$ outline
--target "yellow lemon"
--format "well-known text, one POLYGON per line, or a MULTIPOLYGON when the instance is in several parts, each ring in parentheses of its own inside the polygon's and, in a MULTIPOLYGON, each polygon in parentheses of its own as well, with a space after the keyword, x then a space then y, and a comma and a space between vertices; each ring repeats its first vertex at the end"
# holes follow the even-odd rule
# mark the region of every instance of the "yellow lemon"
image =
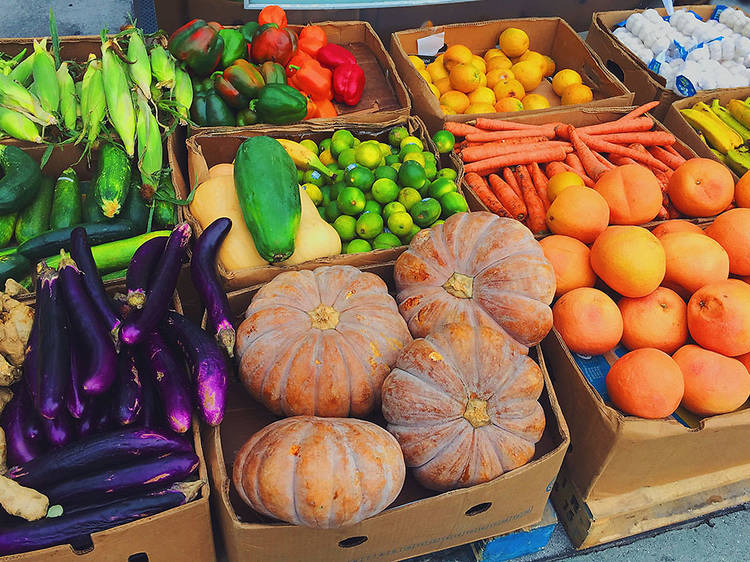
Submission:
POLYGON ((509 80, 504 80, 497 83, 493 89, 497 100, 507 97, 511 97, 521 99, 525 96, 525 90, 520 82, 514 78, 509 80))
POLYGON ((441 105, 449 107, 456 113, 463 113, 470 104, 470 100, 466 94, 460 91, 454 90, 450 90, 440 96, 439 100, 441 105))
POLYGON ((522 55, 529 47, 529 37, 523 30, 511 27, 504 30, 500 35, 498 41, 500 48, 507 57, 517 57, 522 55))
POLYGON ((470 64, 474 65, 481 73, 486 73, 487 67, 485 60, 481 57, 477 55, 473 55, 470 64))
POLYGON ((556 66, 554 60, 550 56, 544 55, 543 56, 546 65, 545 68, 544 73, 544 77, 551 76, 555 73, 556 66))
POLYGON ((497 69, 510 69, 513 64, 509 58, 503 55, 499 55, 491 58, 487 62, 487 72, 497 69))
POLYGON ((528 50, 519 58, 519 62, 531 61, 539 66, 539 67, 543 74, 547 67, 547 63, 543 55, 535 51, 528 50))
POLYGON ((524 109, 522 102, 519 99, 511 97, 506 97, 498 100, 494 107, 496 112, 511 112, 520 111, 524 109))
POLYGON ((522 100, 523 105, 525 110, 531 110, 542 109, 550 107, 550 103, 544 96, 540 94, 527 94, 522 100))
POLYGON ((482 73, 474 66, 470 64, 465 64, 461 63, 454 66, 450 72, 450 80, 453 87, 456 90, 466 93, 472 92, 480 86, 481 78, 482 73))
POLYGON ((565 188, 572 186, 585 186, 583 179, 577 174, 573 172, 567 171, 556 174, 550 178, 547 188, 547 194, 551 203, 565 188))
POLYGON ((426 69, 424 61, 419 57, 415 55, 409 55, 409 59, 417 70, 422 70, 426 69))
POLYGON ((440 107, 442 111, 445 115, 451 115, 458 114, 451 107, 444 105, 441 104, 440 107))
POLYGON ((441 92, 440 91, 435 84, 431 83, 429 83, 429 85, 430 89, 436 97, 437 98, 439 98, 441 96, 441 92))
POLYGON ((437 63, 443 64, 443 60, 444 56, 442 53, 435 58, 435 62, 439 62, 437 63))
POLYGON ((479 87, 468 95, 469 100, 473 104, 477 103, 481 103, 494 104, 496 101, 496 97, 493 90, 487 87, 479 87))
POLYGON ((566 88, 572 85, 582 83, 582 79, 579 73, 571 69, 564 69, 555 74, 552 81, 552 86, 554 91, 558 96, 562 96, 566 88))
POLYGON ((444 67, 449 71, 458 64, 466 64, 472 61, 473 54, 469 48, 464 45, 457 44, 449 47, 444 53, 442 62, 444 67))
POLYGON ((573 84, 564 90, 563 94, 561 97, 561 103, 564 105, 570 105, 587 103, 593 101, 593 93, 590 87, 583 84, 573 84))
POLYGON ((441 95, 446 92, 452 89, 449 77, 445 77, 433 82, 439 91, 441 95))
POLYGON ((426 70, 418 69, 418 73, 426 80, 429 85, 433 82, 431 76, 426 70))
POLYGON ((446 78, 450 75, 442 64, 436 60, 425 67, 431 78, 433 83, 437 81, 442 78, 446 78))
POLYGON ((489 71, 486 76, 487 80, 487 88, 494 88, 497 83, 504 80, 510 80, 515 78, 513 72, 509 69, 494 69, 496 70, 489 71))
POLYGON ((515 77, 523 86, 525 91, 531 91, 538 87, 543 77, 542 68, 536 62, 529 60, 519 62, 513 65, 511 69, 515 77))
POLYGON ((497 56, 505 56, 500 49, 495 48, 491 48, 486 51, 483 58, 487 62, 492 58, 496 57, 497 56))
POLYGON ((486 74, 482 73, 480 73, 480 80, 479 87, 483 87, 487 86, 487 78, 486 74))
POLYGON ((471 103, 467 108, 464 113, 466 114, 487 113, 495 113, 494 105, 489 103, 477 102, 479 103, 471 103))

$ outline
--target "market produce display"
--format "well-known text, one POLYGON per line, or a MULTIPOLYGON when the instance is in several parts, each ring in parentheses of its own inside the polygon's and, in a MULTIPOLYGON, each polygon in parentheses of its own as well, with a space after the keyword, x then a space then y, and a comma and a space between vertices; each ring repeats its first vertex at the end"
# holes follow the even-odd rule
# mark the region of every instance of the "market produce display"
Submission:
POLYGON ((550 108, 550 100, 554 95, 554 105, 565 105, 587 103, 593 100, 593 92, 578 72, 572 69, 557 69, 553 57, 529 49, 529 38, 525 31, 511 27, 504 30, 498 37, 498 48, 493 47, 484 52, 482 56, 473 53, 470 48, 462 44, 454 44, 428 64, 417 55, 410 55, 409 59, 437 98, 444 115, 463 114, 509 112, 550 108), (546 88, 539 89, 540 84, 548 78, 551 83, 551 92, 546 88))

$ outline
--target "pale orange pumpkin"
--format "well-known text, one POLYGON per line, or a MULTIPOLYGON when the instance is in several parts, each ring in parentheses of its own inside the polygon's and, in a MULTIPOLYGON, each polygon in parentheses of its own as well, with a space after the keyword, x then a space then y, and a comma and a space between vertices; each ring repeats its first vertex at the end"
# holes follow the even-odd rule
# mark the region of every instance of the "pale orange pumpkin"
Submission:
POLYGON ((403 485, 406 471, 402 454, 397 441, 383 428, 364 420, 297 416, 274 422, 254 434, 240 449, 233 466, 233 483, 240 497, 257 512, 297 525, 320 528, 332 528, 351 525, 382 511, 396 499, 403 485))
POLYGON ((383 413, 388 423, 387 428, 396 438, 401 446, 407 466, 412 467, 415 477, 426 487, 440 491, 481 484, 531 461, 545 426, 545 415, 538 400, 544 384, 541 370, 531 358, 519 352, 515 343, 505 333, 486 327, 476 329, 466 324, 447 324, 439 331, 413 341, 404 351, 383 386, 383 413))
POLYGON ((485 212, 455 214, 441 225, 421 231, 414 236, 408 249, 396 261, 394 272, 399 308, 414 337, 423 337, 441 325, 452 322, 465 323, 474 326, 484 325, 503 330, 524 347, 535 345, 543 339, 552 327, 552 313, 549 305, 554 297, 556 285, 554 270, 530 231, 517 221, 485 212))
POLYGON ((254 297, 238 330, 236 350, 240 361, 240 378, 251 394, 276 415, 315 415, 331 417, 364 416, 379 405, 381 386, 401 350, 411 339, 408 329, 383 281, 374 274, 363 272, 351 266, 331 266, 312 270, 283 272, 262 288, 254 297))

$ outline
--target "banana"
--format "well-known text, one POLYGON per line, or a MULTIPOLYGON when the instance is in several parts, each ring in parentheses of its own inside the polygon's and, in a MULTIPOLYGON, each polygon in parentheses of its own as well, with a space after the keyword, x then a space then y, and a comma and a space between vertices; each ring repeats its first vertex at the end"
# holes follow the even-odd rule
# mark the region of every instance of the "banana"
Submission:
POLYGON ((743 101, 736 99, 732 99, 727 106, 729 112, 736 120, 746 127, 750 127, 750 105, 743 101))
POLYGON ((750 155, 744 147, 741 149, 734 149, 727 152, 725 163, 739 176, 743 176, 750 168, 750 155))
MULTIPOLYGON (((691 126, 702 133, 710 146, 725 154, 732 149, 742 145, 743 141, 739 134, 732 130, 717 117, 711 113, 693 108, 680 110, 681 113, 691 126)), ((707 108, 706 104, 702 104, 707 108)))
MULTIPOLYGON (((710 109, 717 117, 729 127, 740 135, 744 142, 747 142, 750 138, 750 129, 734 117, 727 108, 720 105, 718 99, 714 99, 711 104, 710 109)), ((730 100, 733 101, 738 101, 736 100, 730 100)))
POLYGON ((311 169, 315 170, 329 178, 333 176, 333 172, 326 167, 313 152, 304 146, 297 142, 281 138, 277 138, 277 140, 282 146, 292 159, 297 167, 306 170, 311 169))
POLYGON ((717 150, 712 148, 710 148, 711 151, 714 155, 719 160, 726 165, 728 165, 727 155, 723 154, 717 150))

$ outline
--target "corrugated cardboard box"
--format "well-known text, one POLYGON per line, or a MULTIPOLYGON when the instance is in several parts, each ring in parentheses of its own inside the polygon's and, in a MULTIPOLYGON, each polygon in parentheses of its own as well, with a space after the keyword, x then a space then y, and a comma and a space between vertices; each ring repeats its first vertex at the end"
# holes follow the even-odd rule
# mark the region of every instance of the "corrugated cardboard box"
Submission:
MULTIPOLYGON (((232 562, 253 558, 259 560, 297 560, 329 562, 336 560, 400 560, 527 527, 539 521, 568 444, 568 433, 551 386, 543 357, 537 346, 536 356, 544 374, 545 388, 540 399, 546 415, 546 428, 533 460, 528 464, 484 484, 439 494, 421 487, 408 472, 404 488, 392 506, 381 513, 352 526, 338 529, 315 529, 294 526, 260 517, 239 498, 231 482, 232 465, 239 448, 256 431, 276 419, 253 401, 241 386, 228 393, 229 402, 225 419, 220 428, 204 428, 202 436, 208 454, 217 526, 222 534, 228 560, 232 562)), ((229 294, 229 302, 237 322, 241 320, 253 294, 258 290, 258 286, 229 294)), ((392 263, 364 269, 380 275, 392 287, 392 263)))
MULTIPOLYGON (((585 83, 591 87, 594 93, 594 102, 569 107, 617 107, 629 105, 633 95, 602 64, 600 59, 586 45, 569 25, 561 18, 526 18, 457 24, 400 31, 392 34, 390 51, 399 73, 406 84, 413 98, 414 110, 425 122, 431 132, 441 128, 445 120, 465 122, 479 116, 505 116, 509 113, 445 115, 440 108, 440 103, 407 56, 418 54, 417 40, 443 31, 445 45, 464 44, 481 57, 487 50, 496 46, 499 35, 505 28, 514 27, 524 30, 529 36, 531 49, 552 57, 556 64, 556 70, 571 68, 580 73, 585 83)), ((541 92, 557 106, 560 102, 546 79, 534 92, 541 92)), ((550 112, 552 108, 525 112, 531 114, 550 112)))

